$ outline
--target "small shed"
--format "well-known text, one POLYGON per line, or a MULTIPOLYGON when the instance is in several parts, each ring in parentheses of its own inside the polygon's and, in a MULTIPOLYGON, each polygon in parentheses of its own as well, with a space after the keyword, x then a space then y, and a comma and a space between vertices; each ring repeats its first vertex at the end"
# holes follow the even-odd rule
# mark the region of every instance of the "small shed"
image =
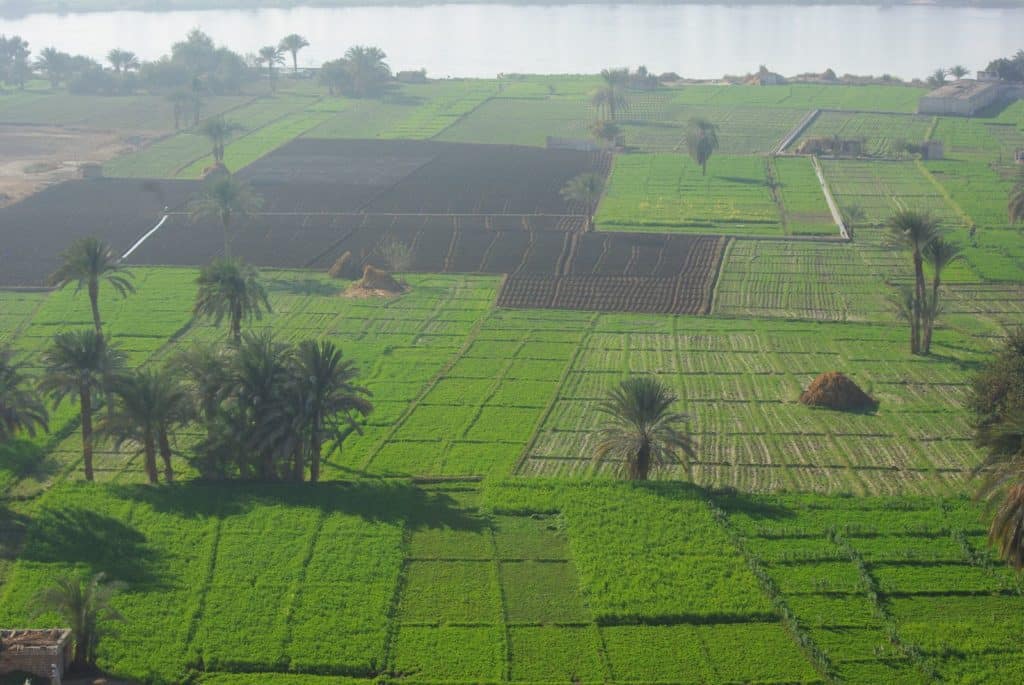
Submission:
POLYGON ((1024 148, 1018 148, 1015 152, 1014 160, 1018 164, 1024 164, 1024 148))
POLYGON ((942 141, 932 140, 922 142, 921 149, 922 160, 940 160, 944 158, 944 147, 942 141))
POLYGON ((61 628, 52 629, 20 629, 0 630, 0 675, 15 673, 27 673, 49 679, 51 683, 59 685, 72 659, 72 643, 70 630, 61 628))

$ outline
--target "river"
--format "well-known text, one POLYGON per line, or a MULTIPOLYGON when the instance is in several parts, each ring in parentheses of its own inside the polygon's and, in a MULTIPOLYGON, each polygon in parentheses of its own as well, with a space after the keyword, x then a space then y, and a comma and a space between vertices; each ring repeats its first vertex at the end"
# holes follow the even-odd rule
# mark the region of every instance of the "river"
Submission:
POLYGON ((299 66, 314 66, 341 55, 352 43, 383 47, 394 70, 426 68, 431 77, 492 77, 499 73, 594 73, 607 66, 645 65, 654 72, 674 71, 686 77, 711 78, 756 70, 760 64, 787 75, 832 68, 839 74, 890 74, 904 78, 924 77, 940 66, 964 65, 973 71, 1024 46, 1024 9, 989 9, 925 6, 871 7, 867 6, 630 4, 626 5, 543 5, 443 4, 411 7, 390 6, 237 10, 32 14, 16 19, 0 19, 0 34, 21 34, 36 52, 48 45, 100 59, 113 47, 131 50, 144 59, 155 59, 196 26, 233 50, 250 54, 292 32, 303 34, 312 44, 299 54, 299 66))

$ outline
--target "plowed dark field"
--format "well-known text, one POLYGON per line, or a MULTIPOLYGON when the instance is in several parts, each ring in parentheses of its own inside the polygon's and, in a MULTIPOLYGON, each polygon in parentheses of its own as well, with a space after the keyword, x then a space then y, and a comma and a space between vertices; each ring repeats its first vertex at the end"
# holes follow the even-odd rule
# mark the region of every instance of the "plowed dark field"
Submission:
MULTIPOLYGON (((607 171, 607 159, 590 153, 505 146, 449 144, 429 141, 327 141, 301 139, 281 148, 239 173, 265 200, 259 215, 234 221, 233 253, 263 267, 327 269, 344 251, 352 254, 350 275, 356 276, 367 262, 387 267, 379 251, 386 240, 400 240, 412 249, 412 271, 510 274, 499 300, 504 305, 692 313, 705 312, 722 251, 719 238, 586 232, 588 208, 569 204, 558 193, 568 180, 581 173, 607 171)), ((6 238, 0 250, 0 286, 39 286, 56 266, 62 249, 78 236, 97 235, 123 253, 160 220, 166 207, 170 213, 163 225, 128 258, 129 264, 202 265, 223 250, 220 225, 212 221, 190 222, 184 207, 201 188, 199 181, 100 180, 64 182, 0 212, 0 231, 6 238)))

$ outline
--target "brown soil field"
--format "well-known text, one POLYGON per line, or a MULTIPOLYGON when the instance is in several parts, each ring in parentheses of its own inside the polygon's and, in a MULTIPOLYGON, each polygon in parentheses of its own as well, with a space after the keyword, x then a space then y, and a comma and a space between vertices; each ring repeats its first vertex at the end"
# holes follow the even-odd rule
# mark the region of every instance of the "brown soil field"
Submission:
POLYGON ((30 126, 5 124, 0 126, 0 207, 16 202, 49 185, 78 177, 80 164, 88 162, 102 163, 124 152, 131 147, 122 136, 109 132, 49 126, 30 126))
MULTIPOLYGON (((358 279, 367 265, 391 269, 380 248, 388 242, 403 242, 410 250, 409 272, 509 274, 498 301, 505 306, 699 313, 706 312, 725 241, 717 237, 587 231, 587 208, 568 204, 558 193, 568 180, 581 173, 606 168, 602 154, 496 145, 443 144, 430 141, 297 141, 281 148, 239 173, 264 200, 262 209, 253 217, 237 217, 232 226, 232 252, 260 267, 329 269, 346 251, 351 255, 343 275, 358 279)), ((122 254, 167 214, 167 221, 128 258, 128 264, 194 266, 206 263, 223 251, 221 226, 214 220, 191 222, 184 207, 202 187, 200 181, 94 179, 63 182, 0 211, 0 232, 10 237, 0 249, 0 286, 40 286, 57 265, 60 252, 76 238, 95 234, 122 254)))

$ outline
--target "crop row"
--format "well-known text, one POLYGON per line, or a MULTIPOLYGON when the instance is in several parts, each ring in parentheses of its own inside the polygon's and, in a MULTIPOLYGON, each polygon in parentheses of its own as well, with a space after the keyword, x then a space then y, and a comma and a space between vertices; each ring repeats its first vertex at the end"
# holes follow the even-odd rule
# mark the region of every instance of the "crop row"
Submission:
POLYGON ((886 300, 882 285, 889 274, 872 268, 865 260, 862 245, 824 245, 805 242, 733 241, 727 249, 716 286, 713 312, 717 314, 780 318, 863 321, 886 320, 891 314, 891 307, 886 300))
MULTIPOLYGON (((600 419, 596 404, 625 373, 654 374, 679 393, 697 444, 697 482, 743 486, 757 490, 791 487, 829 491, 885 493, 899 487, 930 491, 939 483, 966 479, 979 456, 970 443, 970 427, 963 407, 967 377, 955 364, 905 362, 905 340, 870 328, 842 326, 842 331, 812 330, 793 323, 759 324, 743 347, 735 350, 737 330, 704 328, 694 337, 691 324, 679 322, 692 336, 643 334, 641 343, 634 333, 591 332, 577 357, 520 469, 520 473, 587 475, 600 419), (818 373, 836 369, 845 371, 882 403, 877 414, 853 415, 811 410, 795 402, 800 392, 818 373)), ((952 336, 948 346, 971 345, 965 337, 952 336)), ((679 468, 661 474, 672 479, 684 476, 679 468)))

